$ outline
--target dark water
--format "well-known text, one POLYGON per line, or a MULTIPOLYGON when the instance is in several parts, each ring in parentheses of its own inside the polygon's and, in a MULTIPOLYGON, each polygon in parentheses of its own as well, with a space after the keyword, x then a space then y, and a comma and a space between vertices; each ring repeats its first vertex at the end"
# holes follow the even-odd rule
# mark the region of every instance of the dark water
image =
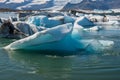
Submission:
MULTIPOLYGON (((0 49, 0 80, 120 80, 120 44, 119 46, 120 40, 120 32, 119 30, 115 30, 113 31, 109 31, 91 32, 85 32, 87 33, 81 32, 80 34, 84 36, 84 38, 92 39, 96 39, 111 40, 115 42, 115 44, 111 50, 102 52, 100 53, 88 53, 84 52, 84 54, 80 52, 78 53, 80 54, 66 56, 49 55, 44 53, 45 52, 24 51, 6 51, 2 49, 0 49)), ((11 42, 16 41, 14 40, 0 38, 0 47, 2 47, 10 43, 11 42)))

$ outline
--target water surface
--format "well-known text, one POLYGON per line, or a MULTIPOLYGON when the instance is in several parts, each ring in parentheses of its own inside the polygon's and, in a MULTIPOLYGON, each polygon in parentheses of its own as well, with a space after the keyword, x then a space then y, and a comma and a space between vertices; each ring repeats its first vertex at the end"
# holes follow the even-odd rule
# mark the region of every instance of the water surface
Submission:
POLYGON ((56 52, 50 52, 49 55, 44 52, 28 51, 7 51, 2 49, 2 47, 3 47, 16 40, 14 39, 8 39, 0 38, 0 48, 1 46, 0 53, 0 80, 119 80, 120 78, 120 49, 119 51, 120 45, 119 46, 120 40, 120 31, 118 30, 108 30, 110 31, 91 32, 82 32, 80 33, 84 38, 89 39, 96 39, 111 40, 115 42, 115 44, 111 50, 100 52, 102 53, 96 53, 78 52, 78 54, 77 55, 75 51, 75 55, 60 56, 56 55, 50 55, 50 53, 52 54, 56 52))

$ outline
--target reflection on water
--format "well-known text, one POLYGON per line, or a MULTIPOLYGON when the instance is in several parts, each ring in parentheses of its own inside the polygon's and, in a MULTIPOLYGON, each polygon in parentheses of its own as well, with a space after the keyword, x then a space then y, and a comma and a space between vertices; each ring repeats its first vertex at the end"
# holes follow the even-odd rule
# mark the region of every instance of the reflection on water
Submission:
POLYGON ((0 47, 2 47, 6 46, 12 42, 16 41, 16 39, 12 39, 0 38, 0 47))
MULTIPOLYGON (((65 56, 64 57, 58 56, 44 55, 36 53, 31 53, 26 51, 25 53, 21 51, 12 51, 8 53, 10 60, 12 60, 12 61, 20 64, 24 66, 27 70, 28 74, 32 74, 37 75, 37 77, 41 76, 44 80, 62 80, 60 79, 69 80, 74 80, 72 79, 79 80, 79 79, 86 80, 90 79, 92 80, 101 79, 105 80, 107 79, 111 80, 116 79, 120 79, 119 75, 120 73, 120 56, 115 54, 113 55, 100 55, 96 54, 88 55, 83 55, 65 56)), ((24 70, 23 72, 25 72, 24 70)))

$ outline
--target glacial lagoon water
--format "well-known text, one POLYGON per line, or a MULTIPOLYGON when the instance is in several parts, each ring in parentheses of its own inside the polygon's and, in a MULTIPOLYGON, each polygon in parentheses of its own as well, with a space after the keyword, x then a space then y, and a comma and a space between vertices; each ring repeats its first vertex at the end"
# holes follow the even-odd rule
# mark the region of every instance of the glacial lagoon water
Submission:
MULTIPOLYGON (((1 46, 0 53, 0 80, 119 80, 120 78, 120 30, 110 30, 106 31, 102 30, 104 31, 94 32, 84 32, 84 31, 80 33, 84 38, 89 39, 96 39, 111 40, 115 42, 115 44, 111 50, 105 51, 98 53, 91 53, 82 51, 76 52, 73 52, 73 54, 75 53, 75 55, 59 56, 61 55, 49 55, 52 54, 58 54, 55 52, 49 52, 49 54, 46 54, 46 52, 24 51, 7 51, 2 49, 2 47, 3 47, 16 40, 14 39, 8 39, 0 38, 0 48, 1 46)), ((63 52, 64 54, 66 53, 64 52, 63 52)))

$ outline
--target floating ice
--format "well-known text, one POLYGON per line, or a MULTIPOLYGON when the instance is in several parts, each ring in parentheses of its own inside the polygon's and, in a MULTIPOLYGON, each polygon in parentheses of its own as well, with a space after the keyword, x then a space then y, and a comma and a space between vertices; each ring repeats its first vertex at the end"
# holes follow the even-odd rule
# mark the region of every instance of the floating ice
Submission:
POLYGON ((84 26, 82 27, 87 28, 89 26, 94 26, 94 23, 87 18, 85 17, 79 17, 75 22, 79 25, 84 26))
POLYGON ((37 32, 41 30, 37 28, 39 27, 34 26, 36 25, 25 23, 27 22, 15 22, 13 23, 15 27, 15 28, 22 32, 23 33, 27 35, 32 35, 37 32))
POLYGON ((79 30, 84 30, 84 31, 97 31, 100 30, 101 27, 98 26, 94 26, 93 22, 89 21, 87 18, 84 17, 82 17, 82 21, 81 18, 79 18, 75 21, 75 23, 74 23, 74 28, 79 29, 79 30), (88 27, 89 25, 90 27, 88 27), (83 24, 84 24, 84 25, 83 24), (83 25, 83 26, 82 25, 83 25))
POLYGON ((114 43, 113 41, 105 40, 100 40, 92 39, 86 40, 88 39, 84 39, 79 41, 82 43, 81 45, 83 49, 90 52, 101 51, 106 50, 112 48, 112 47, 114 43))
POLYGON ((120 23, 117 21, 110 21, 106 22, 94 22, 96 25, 101 26, 107 26, 108 27, 109 26, 120 25, 120 23))
POLYGON ((92 51, 96 51, 100 50, 109 49, 114 43, 113 41, 101 40, 90 39, 89 41, 89 39, 85 39, 81 38, 79 33, 78 29, 73 29, 73 27, 71 23, 66 23, 68 24, 61 25, 41 31, 42 32, 38 32, 33 35, 23 39, 21 39, 12 43, 9 45, 3 48, 13 50, 21 49, 30 50, 46 50, 63 51, 76 51, 83 50, 92 51))
POLYGON ((32 16, 28 18, 27 22, 31 24, 33 24, 37 26, 45 26, 45 23, 48 23, 48 17, 41 15, 39 16, 32 16))
POLYGON ((101 28, 101 26, 94 26, 90 28, 85 28, 82 30, 87 31, 99 31, 101 28))
POLYGON ((64 16, 57 16, 55 17, 51 17, 47 19, 50 20, 46 23, 46 27, 50 27, 48 28, 54 27, 58 25, 60 25, 64 23, 64 16))
POLYGON ((27 23, 33 24, 37 26, 43 26, 47 28, 55 27, 55 26, 67 23, 74 23, 75 20, 71 17, 67 16, 63 16, 49 17, 49 18, 45 16, 39 15, 41 16, 33 16, 29 18, 28 17, 27 23))
POLYGON ((84 39, 84 38, 80 36, 79 31, 79 30, 74 28, 71 35, 72 39, 74 39, 74 43, 75 45, 77 50, 82 49, 82 50, 91 51, 99 51, 107 49, 110 49, 114 44, 114 42, 113 41, 105 40, 89 39, 84 39))
POLYGON ((75 19, 69 16, 64 16, 64 23, 70 23, 74 24, 75 20, 75 19))
POLYGON ((12 43, 6 47, 4 48, 7 49, 35 49, 40 50, 46 48, 44 49, 48 49, 49 48, 54 50, 56 47, 60 47, 57 49, 63 48, 61 47, 65 44, 60 44, 63 38, 64 39, 68 34, 69 36, 69 34, 72 30, 72 24, 64 24, 66 25, 62 25, 55 27, 54 27, 50 29, 45 30, 40 32, 38 32, 33 35, 23 39, 16 41, 12 43), (40 47, 43 46, 45 47, 40 47))

